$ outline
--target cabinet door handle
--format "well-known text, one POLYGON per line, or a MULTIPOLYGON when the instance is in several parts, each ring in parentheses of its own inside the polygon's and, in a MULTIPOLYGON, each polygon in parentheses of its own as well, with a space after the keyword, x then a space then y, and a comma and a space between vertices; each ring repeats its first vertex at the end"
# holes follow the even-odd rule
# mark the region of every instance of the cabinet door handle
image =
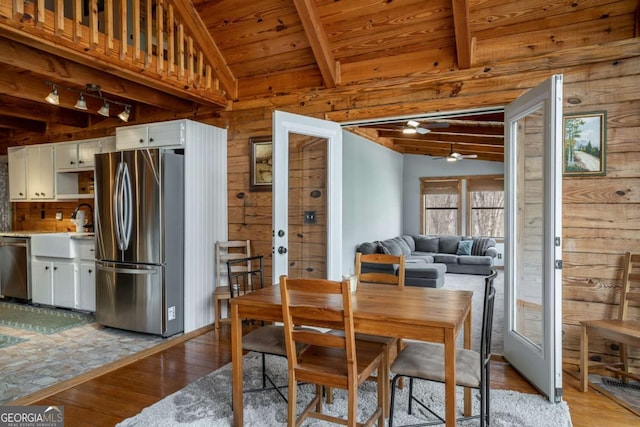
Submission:
POLYGON ((44 192, 40 194, 42 195, 40 196, 43 196, 44 198, 45 194, 44 192))
POLYGON ((36 192, 35 194, 36 196, 40 196, 40 193, 36 192))
POLYGON ((74 161, 70 161, 71 166, 72 165, 76 163, 74 161))
POLYGON ((49 266, 45 266, 45 270, 49 270, 49 266))
POLYGON ((55 272, 58 268, 56 266, 53 267, 53 268, 55 272))
POLYGON ((139 141, 140 143, 144 143, 144 139, 140 138, 139 141))
POLYGON ((78 161, 79 164, 83 164, 84 162, 81 160, 78 161))
POLYGON ((88 273, 91 274, 92 272, 91 268, 90 270, 89 268, 88 273))
POLYGON ((21 192, 20 191, 19 195, 22 196, 25 194, 21 192))
POLYGON ((149 141, 152 142, 155 140, 152 138, 150 138, 149 141))

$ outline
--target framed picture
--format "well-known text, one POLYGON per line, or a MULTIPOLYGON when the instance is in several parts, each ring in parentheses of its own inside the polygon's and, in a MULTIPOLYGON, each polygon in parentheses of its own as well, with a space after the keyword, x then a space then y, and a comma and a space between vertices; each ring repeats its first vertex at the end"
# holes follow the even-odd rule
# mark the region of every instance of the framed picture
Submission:
POLYGON ((563 122, 564 145, 563 156, 563 176, 606 176, 606 111, 584 113, 565 114, 563 122))
POLYGON ((250 138, 250 191, 271 191, 273 179, 272 172, 272 163, 273 159, 272 148, 272 139, 271 136, 261 137, 250 138))

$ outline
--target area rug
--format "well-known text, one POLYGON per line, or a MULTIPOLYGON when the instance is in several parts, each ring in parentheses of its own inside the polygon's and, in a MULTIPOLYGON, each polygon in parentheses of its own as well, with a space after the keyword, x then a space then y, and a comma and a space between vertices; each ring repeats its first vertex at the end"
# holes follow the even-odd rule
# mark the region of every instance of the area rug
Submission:
MULTIPOLYGON (((232 426, 231 387, 231 363, 198 380, 183 389, 144 409, 141 413, 118 424, 122 427, 145 426, 232 426)), ((520 393, 513 391, 491 390, 491 426, 496 427, 568 427, 572 425, 567 403, 552 404, 538 395, 520 393)), ((244 426, 286 426, 287 404, 273 391, 244 393, 244 426)), ((413 391, 424 397, 428 404, 439 413, 444 413, 444 385, 419 381, 413 391)), ((244 359, 243 373, 245 389, 258 387, 261 382, 260 355, 250 352, 244 359)), ((358 391, 358 420, 363 421, 371 412, 376 403, 376 384, 367 381, 358 391)), ((399 425, 415 423, 426 419, 424 413, 417 417, 406 414, 407 386, 397 394, 394 422, 399 425)), ((283 357, 268 356, 267 361, 269 371, 279 384, 286 384, 287 362, 283 357)), ((334 390, 334 404, 325 405, 326 412, 343 417, 346 412, 346 393, 341 390, 334 390)), ((311 400, 313 385, 302 385, 299 389, 298 410, 311 400)), ((322 426, 331 424, 311 419, 305 426, 322 426)), ((457 394, 458 407, 461 414, 463 393, 461 387, 457 394)), ((477 419, 457 424, 461 426, 477 426, 477 419)), ((479 413, 479 403, 474 394, 474 413, 479 413)))
POLYGON ((17 337, 1 334, 0 335, 0 348, 4 348, 16 344, 27 341, 28 340, 17 337))
POLYGON ((93 315, 74 312, 64 310, 43 308, 29 305, 4 302, 0 302, 0 325, 25 330, 32 331, 48 335, 90 323, 94 321, 93 315))

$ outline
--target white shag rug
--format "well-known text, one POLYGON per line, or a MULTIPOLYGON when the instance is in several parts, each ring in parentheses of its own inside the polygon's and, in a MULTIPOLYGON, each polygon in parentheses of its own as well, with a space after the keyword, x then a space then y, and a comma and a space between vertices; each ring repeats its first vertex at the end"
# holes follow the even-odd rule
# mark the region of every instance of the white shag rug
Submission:
MULTIPOLYGON (((228 426, 232 425, 231 388, 231 363, 198 380, 183 389, 144 409, 141 413, 117 425, 122 427, 141 426, 228 426)), ((537 395, 501 390, 491 390, 491 427, 572 427, 571 420, 567 403, 553 404, 537 395)), ((287 404, 275 391, 262 391, 244 394, 244 425, 260 427, 271 426, 286 426, 287 404)), ((440 414, 444 413, 443 399, 444 385, 417 380, 414 392, 424 396, 430 407, 440 414)), ((259 387, 261 383, 261 366, 259 354, 250 353, 243 359, 244 389, 259 387)), ((358 420, 362 421, 371 414, 376 403, 376 387, 374 382, 367 382, 359 389, 358 420)), ((409 416, 406 412, 408 385, 396 395, 394 425, 412 424, 426 419, 424 415, 416 417, 416 408, 414 404, 414 416, 409 416)), ((267 369, 277 384, 286 384, 287 367, 285 358, 274 356, 267 356, 267 369)), ((341 415, 346 414, 346 394, 341 390, 334 390, 334 404, 324 406, 325 411, 341 415)), ((302 409, 311 398, 313 391, 313 385, 303 385, 299 387, 298 411, 302 409)), ((459 411, 462 416, 463 389, 459 387, 457 399, 459 411)), ((304 426, 321 426, 333 424, 309 419, 304 426)), ((472 420, 457 424, 463 426, 478 426, 479 420, 472 420)), ((479 400, 474 396, 474 414, 479 413, 479 400)))

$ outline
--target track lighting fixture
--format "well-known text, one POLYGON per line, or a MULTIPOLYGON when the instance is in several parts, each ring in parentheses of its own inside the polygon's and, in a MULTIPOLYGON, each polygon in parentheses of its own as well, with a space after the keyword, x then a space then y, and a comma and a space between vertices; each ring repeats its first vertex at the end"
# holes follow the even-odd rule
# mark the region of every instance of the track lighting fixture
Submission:
POLYGON ((126 105, 124 111, 118 114, 118 117, 124 122, 128 122, 130 114, 130 106, 126 105))
POLYGON ((44 81, 47 85, 52 86, 52 90, 45 98, 46 101, 54 105, 59 105, 59 98, 58 87, 63 88, 71 92, 78 93, 78 98, 74 106, 74 108, 85 111, 88 110, 86 99, 86 97, 96 98, 97 99, 102 100, 102 105, 97 113, 105 117, 110 117, 110 105, 118 105, 123 107, 123 111, 116 116, 121 120, 127 122, 129 119, 131 111, 131 105, 108 99, 103 96, 100 90, 100 86, 96 84, 88 83, 83 90, 65 86, 48 81, 44 81))
POLYGON ((52 91, 47 95, 48 96, 44 99, 51 104, 55 105, 59 105, 59 97, 56 85, 54 83, 53 86, 52 91))
POLYGON ((110 109, 109 104, 105 99, 103 105, 98 111, 98 114, 103 115, 101 116, 109 117, 110 109))
POLYGON ((85 98, 84 99, 84 94, 81 92, 79 97, 75 105, 74 104, 74 108, 85 111, 88 110, 88 109, 85 98))

